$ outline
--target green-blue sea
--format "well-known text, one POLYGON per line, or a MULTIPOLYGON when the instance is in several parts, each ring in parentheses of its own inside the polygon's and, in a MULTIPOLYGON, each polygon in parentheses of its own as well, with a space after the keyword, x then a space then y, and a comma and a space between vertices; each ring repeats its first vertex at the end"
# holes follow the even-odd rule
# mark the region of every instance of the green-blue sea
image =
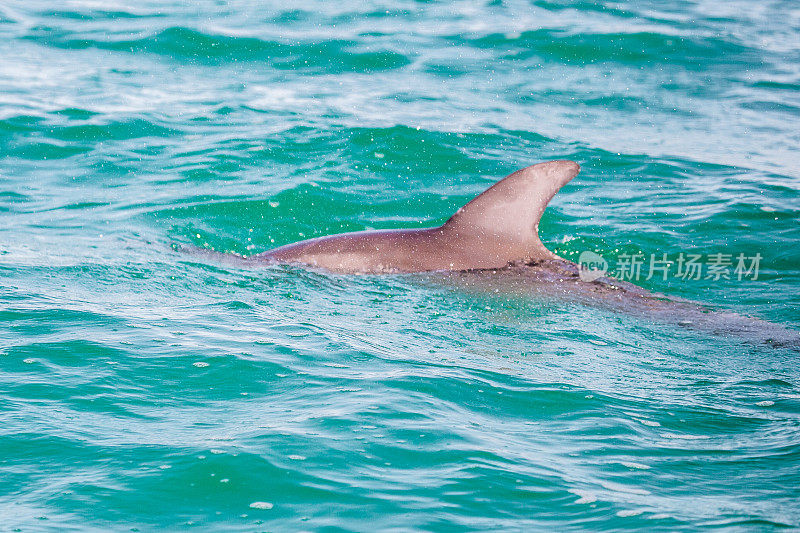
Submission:
POLYGON ((754 325, 796 332, 800 325, 800 6, 795 0, 589 1, 544 0, 279 2, 139 0, 0 0, 0 531, 694 531, 701 529, 764 531, 800 527, 800 354, 795 346, 725 328, 725 316, 752 316, 754 325), (185 253, 186 246, 250 255, 302 239, 348 231, 435 226, 495 181, 524 166, 552 159, 577 160, 583 170, 552 202, 540 225, 543 242, 573 262, 587 250, 606 259, 611 270, 640 257, 641 272, 617 270, 648 290, 701 303, 720 323, 703 329, 543 288, 533 290, 479 273, 485 284, 436 273, 352 276, 292 266, 244 268, 185 253), (691 259, 701 270, 678 272, 691 259))

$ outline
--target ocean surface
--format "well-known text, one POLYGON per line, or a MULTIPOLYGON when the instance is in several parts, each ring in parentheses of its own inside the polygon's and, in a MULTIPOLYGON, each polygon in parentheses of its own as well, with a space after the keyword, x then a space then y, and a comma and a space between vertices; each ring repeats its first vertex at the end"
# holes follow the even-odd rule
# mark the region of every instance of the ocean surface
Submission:
POLYGON ((788 332, 800 330, 800 7, 796 1, 565 2, 561 0, 452 2, 45 1, 0 1, 0 531, 360 531, 768 530, 800 527, 800 355, 795 347, 727 330, 724 311, 788 332), (587 250, 607 260, 609 272, 655 292, 692 300, 719 312, 719 328, 698 329, 619 308, 505 285, 486 272, 482 284, 440 274, 345 276, 289 266, 244 269, 185 254, 182 245, 250 255, 305 238, 353 230, 439 225, 462 204, 511 171, 548 159, 575 159, 583 170, 553 201, 540 225, 543 242, 574 262, 587 250), (686 276, 689 258, 702 270, 686 276))

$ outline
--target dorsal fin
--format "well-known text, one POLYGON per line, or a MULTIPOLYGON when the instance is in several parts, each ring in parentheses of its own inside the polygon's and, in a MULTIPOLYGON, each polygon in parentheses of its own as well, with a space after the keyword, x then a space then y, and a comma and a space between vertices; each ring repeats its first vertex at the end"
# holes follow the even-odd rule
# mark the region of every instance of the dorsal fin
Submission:
POLYGON ((530 250, 529 259, 556 258, 555 254, 546 249, 539 239, 538 232, 539 221, 547 205, 559 189, 577 175, 580 169, 577 163, 565 160, 542 163, 527 167, 511 174, 494 185, 462 207, 442 227, 461 235, 480 233, 497 236, 530 250))

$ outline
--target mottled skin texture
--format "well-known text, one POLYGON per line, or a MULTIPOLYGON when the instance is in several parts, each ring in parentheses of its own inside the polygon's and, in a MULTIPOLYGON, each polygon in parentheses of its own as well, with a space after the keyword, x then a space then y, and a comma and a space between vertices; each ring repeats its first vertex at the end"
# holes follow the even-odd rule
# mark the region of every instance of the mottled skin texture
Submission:
POLYGON ((538 224, 546 205, 559 189, 578 173, 580 167, 572 161, 552 161, 527 167, 512 174, 497 183, 463 207, 442 226, 424 229, 365 231, 328 236, 286 245, 246 259, 249 263, 297 263, 344 273, 381 273, 500 268, 514 261, 533 261, 557 258, 554 254, 544 247, 538 236, 538 224))

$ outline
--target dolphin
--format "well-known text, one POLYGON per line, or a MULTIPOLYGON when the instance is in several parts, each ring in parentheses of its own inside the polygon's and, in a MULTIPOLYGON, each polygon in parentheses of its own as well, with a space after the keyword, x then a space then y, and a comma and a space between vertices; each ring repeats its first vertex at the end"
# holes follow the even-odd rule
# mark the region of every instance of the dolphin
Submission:
POLYGON ((495 184, 461 208, 441 226, 431 228, 363 231, 320 237, 282 246, 241 260, 251 264, 295 263, 342 273, 378 274, 383 273, 406 273, 432 271, 456 271, 499 268, 518 262, 528 263, 560 258, 544 246, 538 235, 539 221, 546 207, 557 191, 578 174, 580 167, 574 161, 560 160, 536 164, 516 171, 495 184))
POLYGON ((728 312, 717 312, 697 303, 653 293, 635 285, 608 277, 586 280, 582 276, 578 265, 560 257, 545 247, 538 235, 539 222, 548 204, 558 191, 579 173, 579 164, 568 160, 557 160, 532 165, 510 174, 464 205, 441 226, 429 228, 362 231, 319 237, 282 246, 249 257, 180 245, 183 250, 211 259, 243 266, 264 266, 274 264, 298 264, 346 274, 379 274, 441 272, 451 280, 475 287, 491 288, 497 293, 499 283, 504 292, 521 290, 532 295, 552 295, 579 303, 626 311, 710 333, 743 337, 751 341, 800 350, 800 332, 755 318, 728 312), (492 273, 491 278, 483 275, 487 271, 492 273))

